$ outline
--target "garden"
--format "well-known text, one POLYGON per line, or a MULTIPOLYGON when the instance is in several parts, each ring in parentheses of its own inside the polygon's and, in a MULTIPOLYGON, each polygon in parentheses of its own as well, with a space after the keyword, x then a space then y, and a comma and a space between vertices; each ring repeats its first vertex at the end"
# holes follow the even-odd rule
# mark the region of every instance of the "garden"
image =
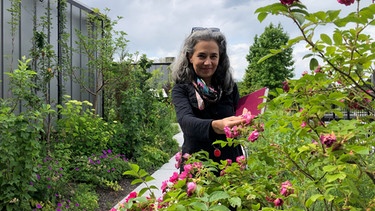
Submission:
MULTIPOLYGON (((152 196, 145 196, 146 189, 139 192, 132 192, 117 210, 375 210, 375 176, 374 103, 375 92, 373 76, 374 72, 375 44, 371 35, 375 25, 375 5, 360 7, 366 0, 338 0, 338 4, 342 4, 352 8, 352 13, 342 15, 340 10, 324 10, 324 3, 320 3, 321 11, 309 12, 301 0, 282 0, 256 10, 259 21, 263 21, 267 16, 276 15, 284 16, 291 19, 302 35, 292 39, 280 49, 271 50, 270 54, 258 61, 263 62, 268 58, 281 52, 285 49, 302 42, 310 52, 303 58, 309 61, 310 70, 305 72, 300 79, 287 79, 281 87, 270 92, 268 102, 262 105, 266 107, 266 112, 255 117, 245 109, 242 116, 246 121, 241 127, 225 128, 227 140, 217 140, 214 144, 229 145, 242 145, 246 152, 245 156, 239 157, 235 160, 224 160, 219 163, 210 161, 205 152, 189 155, 176 154, 176 165, 180 164, 181 156, 187 160, 181 173, 176 172, 164 181, 160 189, 164 194, 159 199, 152 196), (316 33, 320 28, 335 26, 332 34, 316 33), (215 176, 216 171, 220 171, 220 177, 215 176)), ((134 164, 125 174, 138 177, 137 182, 147 182, 151 177, 134 164)))
MULTIPOLYGON (((183 172, 167 175, 162 187, 151 187, 130 194, 117 210, 375 210, 375 161, 374 118, 375 96, 374 75, 375 45, 372 34, 375 24, 375 4, 360 6, 371 0, 338 0, 338 4, 343 4, 351 8, 353 12, 343 15, 340 10, 325 10, 322 2, 320 11, 312 12, 299 0, 281 0, 256 10, 257 20, 262 21, 272 15, 284 16, 290 19, 302 34, 292 39, 280 49, 273 49, 260 63, 290 47, 303 43, 310 52, 304 58, 311 67, 300 79, 287 79, 280 88, 270 91, 267 102, 262 105, 267 108, 263 114, 254 116, 245 109, 242 116, 246 121, 241 127, 225 128, 227 140, 217 140, 214 144, 227 145, 242 145, 247 154, 234 160, 226 160, 216 163, 209 160, 205 152, 189 155, 181 155, 178 151, 178 145, 172 137, 178 132, 170 99, 158 97, 149 87, 159 80, 146 71, 151 62, 145 56, 125 57, 116 63, 111 60, 111 46, 126 46, 126 40, 120 32, 118 40, 105 36, 97 41, 103 57, 93 60, 92 65, 105 64, 102 74, 106 82, 104 87, 105 115, 101 117, 95 111, 96 106, 89 102, 74 100, 69 96, 65 96, 64 101, 56 106, 46 100, 46 85, 53 75, 50 68, 32 69, 30 63, 37 61, 44 66, 56 56, 47 44, 33 50, 34 57, 20 59, 18 68, 8 73, 12 98, 0 100, 0 210, 99 210, 97 188, 120 190, 119 181, 123 178, 135 179, 133 184, 146 183, 153 179, 149 175, 175 154, 177 165, 183 156, 186 160, 183 172), (334 25, 334 30, 331 34, 317 33, 318 29, 334 25), (145 193, 160 188, 164 195, 159 198, 145 193), (20 106, 28 108, 20 113, 14 112, 20 106), (220 177, 215 176, 215 171, 220 171, 220 177), (359 111, 366 114, 359 117, 359 111), (327 120, 327 114, 334 117, 327 120), (35 58, 43 53, 44 57, 35 58)), ((81 45, 96 47, 89 38, 81 36, 81 45)), ((112 26, 109 22, 106 35, 111 35, 112 26)))
MULTIPOLYGON (((97 13, 89 14, 87 23, 92 30, 86 35, 78 31, 77 49, 70 49, 68 45, 69 35, 63 33, 61 42, 63 57, 59 58, 55 49, 48 39, 52 23, 50 9, 45 14, 41 14, 39 24, 33 33, 33 46, 28 57, 24 56, 18 62, 18 67, 6 73, 9 80, 9 98, 0 98, 0 210, 91 210, 110 210, 118 201, 102 201, 102 193, 122 193, 133 187, 130 183, 124 183, 130 187, 123 187, 121 182, 134 179, 122 173, 132 168, 131 164, 135 163, 148 172, 152 172, 168 161, 178 150, 178 143, 172 138, 178 131, 170 99, 161 97, 151 89, 160 83, 158 77, 146 71, 152 63, 145 55, 128 54, 118 61, 114 62, 113 57, 114 52, 124 50, 127 43, 125 33, 112 30, 117 21, 110 21, 97 13), (92 101, 85 100, 79 101, 66 94, 60 104, 50 96, 51 82, 57 78, 59 73, 64 80, 71 79, 82 88, 76 92, 90 93, 92 101), (71 52, 77 52, 91 59, 86 69, 79 69, 69 63, 71 52), (88 84, 85 75, 99 75, 104 79, 94 84, 88 84), (103 97, 104 113, 99 116, 97 99, 103 97), (103 20, 107 21, 105 27, 101 27, 103 20), (80 70, 81 78, 76 76, 80 70)), ((11 30, 15 40, 20 18, 20 1, 15 0, 8 10, 12 15, 11 30)), ((66 9, 67 2, 60 1, 62 10, 66 9)))

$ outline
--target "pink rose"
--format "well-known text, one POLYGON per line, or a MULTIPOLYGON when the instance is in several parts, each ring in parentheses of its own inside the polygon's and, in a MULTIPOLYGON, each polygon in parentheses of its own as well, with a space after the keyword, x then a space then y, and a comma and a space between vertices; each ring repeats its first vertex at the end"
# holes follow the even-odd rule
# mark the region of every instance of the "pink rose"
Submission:
POLYGON ((192 182, 188 182, 190 183, 187 183, 187 194, 190 196, 193 194, 196 189, 196 183, 192 182))
POLYGON ((355 0, 338 0, 338 3, 342 4, 346 4, 344 5, 348 6, 354 3, 355 0))
POLYGON ((285 5, 290 5, 295 1, 297 0, 280 0, 281 3, 285 5))
POLYGON ((131 192, 127 197, 125 200, 126 203, 128 203, 130 199, 136 198, 137 196, 137 192, 131 192))
POLYGON ((258 139, 259 135, 259 132, 257 130, 253 130, 255 131, 251 131, 253 132, 249 135, 248 140, 252 142, 254 142, 258 139))
POLYGON ((323 133, 320 137, 320 140, 322 144, 326 145, 326 147, 330 147, 332 146, 335 141, 336 143, 336 137, 334 133, 332 132, 331 134, 323 135, 323 133))
POLYGON ((273 201, 275 202, 273 202, 275 206, 282 206, 283 204, 283 200, 280 198, 278 198, 273 201))
POLYGON ((282 84, 283 84, 282 89, 285 91, 283 92, 288 92, 290 89, 288 82, 289 81, 283 81, 282 84))
POLYGON ((175 183, 177 180, 178 182, 179 174, 176 172, 174 172, 172 176, 169 178, 169 182, 175 183))
POLYGON ((281 185, 281 187, 280 194, 286 197, 289 196, 289 195, 294 193, 294 188, 293 190, 291 182, 287 180, 288 181, 283 182, 281 185))

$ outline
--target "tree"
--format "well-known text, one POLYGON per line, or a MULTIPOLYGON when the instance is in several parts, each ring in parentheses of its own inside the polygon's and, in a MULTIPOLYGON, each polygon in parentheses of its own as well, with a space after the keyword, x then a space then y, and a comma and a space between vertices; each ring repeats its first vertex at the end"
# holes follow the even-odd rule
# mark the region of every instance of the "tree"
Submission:
POLYGON ((249 63, 245 73, 243 84, 240 91, 241 95, 245 95, 262 87, 267 87, 272 90, 279 87, 282 87, 282 82, 286 79, 293 77, 294 67, 293 69, 294 62, 292 59, 293 48, 286 48, 284 51, 269 58, 259 63, 258 62, 261 58, 269 54, 271 49, 280 49, 280 47, 288 42, 289 36, 284 32, 280 24, 276 27, 271 23, 260 36, 256 35, 254 39, 254 44, 250 48, 249 54, 245 57, 249 63))

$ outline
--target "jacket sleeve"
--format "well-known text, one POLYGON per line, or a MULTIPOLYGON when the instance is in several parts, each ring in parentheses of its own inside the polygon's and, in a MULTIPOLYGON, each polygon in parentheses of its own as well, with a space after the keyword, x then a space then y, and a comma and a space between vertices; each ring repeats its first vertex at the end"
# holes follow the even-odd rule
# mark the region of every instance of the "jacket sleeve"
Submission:
POLYGON ((215 134, 212 128, 211 123, 214 119, 203 119, 198 117, 194 114, 192 105, 189 99, 193 96, 189 96, 188 86, 180 84, 176 84, 172 90, 172 101, 174 105, 178 122, 185 136, 189 137, 190 139, 199 140, 207 140, 215 134))

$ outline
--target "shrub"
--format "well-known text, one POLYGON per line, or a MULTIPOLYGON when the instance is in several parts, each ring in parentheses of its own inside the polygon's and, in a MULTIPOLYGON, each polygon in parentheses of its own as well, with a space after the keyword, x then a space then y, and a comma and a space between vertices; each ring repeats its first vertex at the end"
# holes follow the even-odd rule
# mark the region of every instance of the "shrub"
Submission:
POLYGON ((57 120, 58 137, 57 138, 64 141, 65 143, 69 144, 72 150, 72 156, 89 156, 96 153, 101 152, 102 149, 106 149, 108 143, 111 138, 113 131, 111 125, 103 120, 102 118, 95 114, 90 110, 92 106, 91 102, 85 101, 81 102, 76 100, 68 100, 63 106, 57 105, 60 110, 61 118, 57 120))
MULTIPOLYGON (((282 49, 274 50, 258 62, 260 62, 301 41, 305 41, 312 53, 305 56, 310 59, 311 72, 306 72, 301 78, 284 82, 283 89, 277 89, 271 93, 272 100, 267 103, 267 111, 255 118, 245 110, 242 116, 248 123, 236 128, 225 128, 227 139, 214 142, 222 146, 241 144, 247 151, 246 156, 240 156, 234 161, 228 160, 215 163, 208 159, 205 152, 192 155, 183 155, 188 159, 181 174, 175 173, 163 183, 161 189, 165 194, 157 200, 152 193, 150 198, 143 196, 144 192, 130 194, 122 209, 141 210, 158 207, 159 210, 343 210, 373 210, 375 206, 375 195, 374 122, 374 86, 368 78, 373 74, 374 47, 371 36, 364 33, 367 28, 374 24, 375 4, 359 9, 361 1, 357 0, 358 9, 343 18, 339 17, 341 11, 320 11, 310 14, 300 0, 283 1, 257 9, 259 21, 271 14, 283 15, 292 19, 303 35, 291 40, 282 49), (315 27, 324 26, 331 23, 336 25, 332 38, 325 34, 321 34, 314 39, 315 27), (365 110, 366 116, 356 115, 359 109, 365 110), (328 114, 335 116, 329 121, 325 121, 328 114), (355 112, 346 111, 347 107, 355 108, 355 112), (321 65, 315 57, 319 57, 322 61, 321 65), (349 26, 354 28, 344 29, 349 26)), ((140 170, 133 168, 127 174, 140 175, 140 170)), ((351 5, 354 1, 338 1, 342 4, 351 5)), ((146 182, 150 178, 143 174, 142 180, 146 182)))

